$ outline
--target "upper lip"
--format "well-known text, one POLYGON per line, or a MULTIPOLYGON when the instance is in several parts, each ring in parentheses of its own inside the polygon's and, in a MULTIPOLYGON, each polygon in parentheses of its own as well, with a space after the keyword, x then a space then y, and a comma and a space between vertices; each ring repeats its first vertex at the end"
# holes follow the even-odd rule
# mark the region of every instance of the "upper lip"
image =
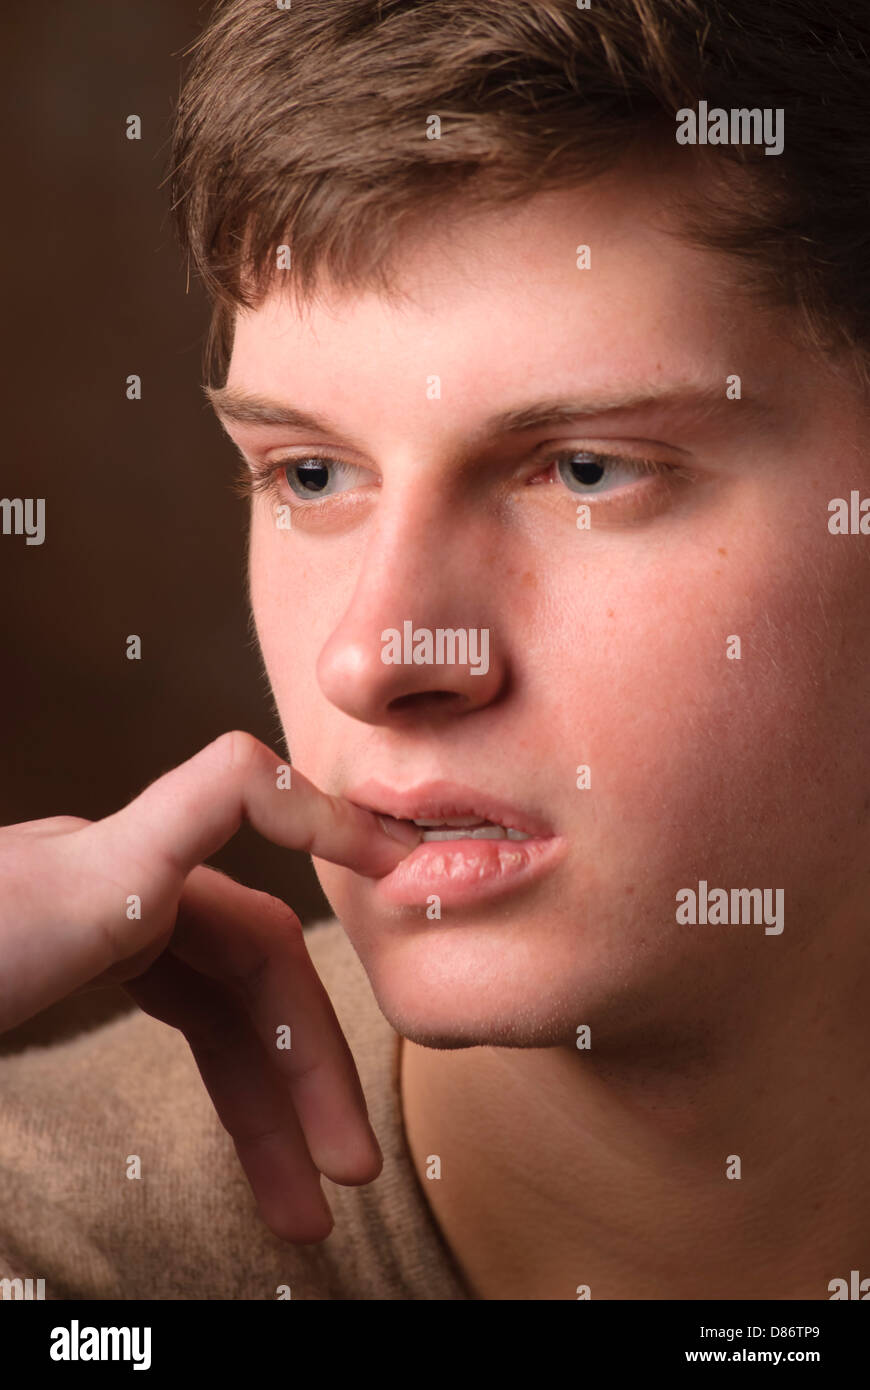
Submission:
POLYGON ((367 810, 405 820, 431 820, 473 818, 520 831, 531 836, 549 837, 554 834, 553 828, 537 815, 485 791, 446 781, 432 781, 401 791, 372 779, 343 793, 347 799, 367 810))

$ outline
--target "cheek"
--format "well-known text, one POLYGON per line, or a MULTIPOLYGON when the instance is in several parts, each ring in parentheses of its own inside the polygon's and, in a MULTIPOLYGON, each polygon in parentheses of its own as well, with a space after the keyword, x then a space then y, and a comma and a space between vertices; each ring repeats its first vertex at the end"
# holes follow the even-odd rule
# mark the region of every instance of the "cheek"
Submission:
POLYGON ((323 700, 316 678, 316 660, 330 629, 329 598, 323 595, 323 581, 293 546, 292 538, 274 528, 269 517, 256 516, 252 525, 249 566, 250 601, 263 660, 291 754, 315 774, 308 756, 323 732, 320 716, 323 700))
POLYGON ((856 602, 856 559, 792 530, 791 537, 755 536, 752 549, 737 544, 713 563, 686 556, 613 584, 613 601, 592 596, 563 632, 563 649, 571 654, 559 684, 571 702, 553 713, 545 756, 566 762, 566 747, 591 768, 592 786, 575 804, 578 825, 591 830, 601 859, 625 866, 656 895, 703 877, 814 891, 866 853, 864 769, 870 749, 868 721, 868 601, 856 602))

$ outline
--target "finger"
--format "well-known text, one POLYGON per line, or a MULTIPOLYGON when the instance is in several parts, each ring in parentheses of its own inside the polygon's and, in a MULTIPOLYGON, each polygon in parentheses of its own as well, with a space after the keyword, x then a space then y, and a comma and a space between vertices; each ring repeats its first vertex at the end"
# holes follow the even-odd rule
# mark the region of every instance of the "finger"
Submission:
POLYGON ((334 1223, 320 1184, 320 1175, 307 1150, 299 1122, 275 1072, 248 1020, 217 983, 206 979, 167 951, 139 979, 126 983, 125 990, 145 1012, 183 1031, 220 1121, 233 1140, 239 1159, 265 1222, 274 1233, 287 1241, 310 1243, 326 1239, 334 1223))
POLYGON ((63 834, 90 826, 92 822, 80 817, 66 816, 58 816, 17 823, 13 826, 2 828, 12 830, 16 833, 36 837, 46 837, 63 834))
POLYGON ((188 879, 171 947, 172 953, 191 968, 232 990, 245 1012, 301 1124, 308 1150, 317 1168, 334 1182, 351 1185, 374 1180, 384 1161, 370 1122, 355 1062, 325 988, 312 963, 298 918, 283 902, 264 893, 256 893, 210 869, 199 868, 188 879))
POLYGON ((233 836, 244 818, 273 843, 309 853, 375 878, 390 872, 422 838, 404 822, 389 822, 391 834, 386 832, 380 818, 344 799, 325 794, 250 735, 236 732, 224 735, 149 786, 126 807, 92 827, 92 833, 104 842, 108 851, 122 843, 135 843, 139 857, 159 857, 174 868, 181 880, 233 836))

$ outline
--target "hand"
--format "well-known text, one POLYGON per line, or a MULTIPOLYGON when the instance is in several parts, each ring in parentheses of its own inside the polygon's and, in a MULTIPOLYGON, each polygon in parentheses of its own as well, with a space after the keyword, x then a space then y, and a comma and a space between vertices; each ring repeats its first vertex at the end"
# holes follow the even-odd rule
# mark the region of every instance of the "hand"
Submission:
POLYGON ((124 809, 96 823, 64 816, 0 828, 0 1033, 74 992, 110 980, 119 982, 144 1011, 184 1032, 221 1122, 230 1134, 266 1223, 280 1237, 300 1244, 325 1239, 334 1224, 320 1185, 320 1175, 349 1186, 374 1180, 383 1166, 356 1068, 328 996, 309 958, 299 920, 286 904, 200 864, 233 836, 244 818, 272 842, 321 857, 373 878, 385 875, 421 838, 406 825, 386 820, 318 790, 294 769, 289 789, 279 787, 280 758, 247 733, 227 733, 148 787, 124 809), (278 1028, 291 1026, 291 1048, 277 1048, 278 1028))

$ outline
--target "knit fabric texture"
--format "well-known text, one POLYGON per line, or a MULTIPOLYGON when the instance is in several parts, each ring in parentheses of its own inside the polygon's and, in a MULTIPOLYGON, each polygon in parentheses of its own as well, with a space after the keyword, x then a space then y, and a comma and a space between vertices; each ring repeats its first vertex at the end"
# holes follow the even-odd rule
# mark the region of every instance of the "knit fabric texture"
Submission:
POLYGON ((280 1286, 289 1286, 291 1299, 450 1300, 471 1298, 426 1202, 404 1136, 399 1085, 399 1036, 380 1012, 364 971, 339 922, 332 920, 305 928, 306 943, 354 1056, 385 1163, 380 1176, 367 1186, 347 1187, 322 1180, 336 1222, 331 1235, 319 1245, 294 1246, 271 1234, 260 1216, 228 1133, 220 1125, 183 1034, 138 1011, 70 1040, 0 1057, 0 1278, 45 1279, 45 1299, 277 1299, 280 1286), (128 1158, 141 1158, 141 1178, 128 1178, 128 1158))

